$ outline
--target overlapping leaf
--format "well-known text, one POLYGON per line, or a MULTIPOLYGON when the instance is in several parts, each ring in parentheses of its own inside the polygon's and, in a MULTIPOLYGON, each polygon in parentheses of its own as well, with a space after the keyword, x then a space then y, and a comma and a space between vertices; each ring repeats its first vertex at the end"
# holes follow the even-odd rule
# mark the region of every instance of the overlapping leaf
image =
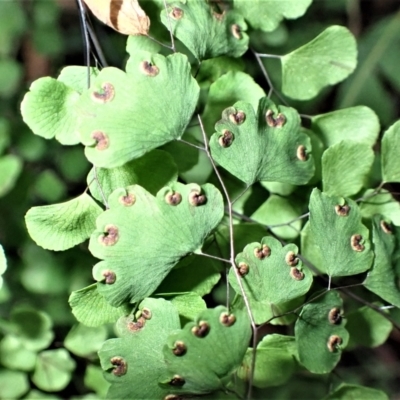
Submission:
POLYGON ((294 336, 285 336, 277 334, 269 334, 264 337, 257 346, 256 361, 253 375, 252 366, 252 361, 254 356, 252 347, 248 349, 244 358, 241 366, 238 370, 238 377, 247 381, 252 377, 252 383, 254 387, 262 388, 282 385, 290 378, 297 368, 297 362, 295 358, 297 355, 297 350, 294 336))
MULTIPOLYGON (((310 221, 307 234, 308 246, 312 244, 313 258, 319 260, 319 262, 316 266, 331 276, 345 276, 354 275, 365 271, 369 269, 372 263, 373 255, 369 238, 369 231, 361 222, 361 214, 358 205, 350 199, 346 199, 336 196, 329 196, 325 193, 321 193, 318 189, 314 189, 311 195, 309 204, 310 216, 310 221), (323 263, 320 268, 319 263, 323 263)), ((308 258, 308 253, 303 254, 308 258)))
POLYGON ((102 210, 88 194, 84 193, 76 198, 64 203, 34 207, 29 210, 25 217, 26 222, 29 234, 37 244, 46 249, 59 251, 68 249, 88 239, 95 228, 95 222, 102 210))
MULTIPOLYGON (((260 243, 251 243, 244 248, 243 252, 238 254, 235 260, 239 273, 242 277, 242 284, 247 297, 252 305, 253 302, 263 302, 267 308, 267 305, 277 305, 291 301, 305 294, 310 288, 312 281, 312 276, 311 271, 304 267, 302 261, 297 257, 298 251, 297 246, 293 244, 289 244, 283 247, 274 237, 264 237, 260 243)), ((229 275, 229 281, 235 291, 241 295, 241 291, 235 273, 231 267, 229 275)))
POLYGON ((249 39, 245 31, 247 26, 241 14, 233 11, 226 11, 220 14, 214 11, 210 4, 202 0, 188 0, 184 3, 179 1, 169 2, 166 10, 161 11, 161 19, 164 25, 191 51, 198 60, 202 60, 217 57, 223 55, 239 57, 247 50, 249 39))
POLYGON ((134 302, 142 299, 152 293, 181 258, 200 249, 205 239, 218 224, 223 216, 223 201, 220 193, 213 185, 207 184, 202 187, 195 184, 187 185, 176 183, 168 187, 164 188, 154 197, 141 187, 136 185, 114 191, 108 200, 110 208, 97 218, 97 229, 91 237, 89 248, 94 255, 103 260, 94 267, 94 276, 99 282, 99 291, 111 305, 117 306, 126 301, 134 302))
POLYGON ((377 116, 373 110, 365 106, 354 107, 338 110, 323 114, 313 116, 311 128, 318 134, 327 148, 343 140, 348 140, 355 141, 370 145, 372 147, 375 143, 378 137, 380 129, 380 125, 377 116))
POLYGON ((363 186, 365 180, 372 167, 374 160, 374 153, 370 144, 366 143, 361 143, 349 140, 344 140, 333 145, 326 150, 322 157, 322 176, 324 192, 330 195, 350 196, 359 192, 363 186))
POLYGON ((400 182, 400 162, 398 157, 400 149, 400 121, 398 121, 390 127, 384 134, 382 140, 382 175, 385 182, 400 182))
POLYGON ((329 291, 325 295, 321 296, 304 306, 295 325, 295 335, 299 358, 299 361, 310 371, 317 374, 322 374, 330 372, 336 365, 339 361, 341 356, 341 349, 346 346, 349 338, 349 334, 345 328, 345 321, 342 317, 343 312, 342 307, 342 300, 336 291, 329 291))
POLYGON ((292 108, 283 106, 277 107, 269 98, 262 98, 259 103, 257 117, 251 104, 239 101, 232 107, 225 109, 222 115, 222 119, 216 124, 216 131, 210 140, 210 146, 213 157, 220 165, 248 185, 258 181, 275 181, 299 185, 307 183, 314 173, 314 162, 310 154, 311 150, 310 140, 307 135, 300 131, 300 118, 297 112, 292 108))
POLYGON ((96 283, 82 289, 72 292, 69 298, 69 303, 72 309, 72 312, 77 320, 88 327, 96 327, 108 323, 115 323, 118 318, 124 315, 126 311, 124 307, 118 307, 118 308, 111 306, 99 292, 96 283), (96 309, 96 313, 92 311, 96 309))
POLYGON ((396 277, 392 262, 392 258, 396 243, 394 232, 394 227, 380 215, 373 216, 372 225, 372 237, 373 247, 375 255, 372 268, 368 273, 364 283, 365 287, 390 303, 400 307, 400 292, 398 287, 396 284, 396 277))
POLYGON ((269 32, 275 30, 283 18, 290 19, 295 19, 302 16, 310 5, 313 0, 287 0, 283 1, 269 0, 254 0, 250 1, 246 0, 234 0, 234 8, 240 11, 253 28, 269 32))
POLYGON ((357 51, 355 39, 347 28, 340 26, 331 26, 325 30, 310 42, 297 49, 281 58, 282 64, 282 92, 293 99, 305 100, 313 98, 326 86, 333 85, 345 79, 355 69, 357 61, 357 51))
POLYGON ((325 400, 337 400, 352 399, 375 400, 389 400, 387 394, 380 390, 375 389, 370 387, 363 386, 343 383, 336 389, 331 393, 327 396, 322 399, 325 400))
POLYGON ((163 351, 169 374, 161 381, 165 386, 170 387, 171 394, 205 394, 223 388, 227 379, 238 366, 242 360, 248 346, 251 335, 251 330, 246 311, 238 311, 232 314, 223 305, 212 309, 205 310, 198 315, 195 322, 187 323, 183 329, 169 335, 163 351))
POLYGON ((85 153, 88 159, 96 166, 109 168, 118 167, 168 142, 181 137, 191 118, 198 100, 199 88, 190 71, 190 66, 186 57, 178 53, 165 57, 161 55, 139 50, 128 59, 127 73, 112 67, 104 68, 93 81, 90 89, 82 95, 77 104, 81 119, 79 130, 82 143, 86 146, 85 153))
POLYGON ((106 378, 111 384, 106 397, 112 399, 157 399, 164 399, 169 393, 169 387, 162 388, 157 382, 167 373, 162 350, 170 332, 180 328, 179 316, 177 311, 173 305, 163 299, 157 299, 147 298, 139 306, 138 319, 131 316, 120 321, 125 325, 125 333, 121 338, 113 339, 106 341, 99 352, 100 361, 106 378))

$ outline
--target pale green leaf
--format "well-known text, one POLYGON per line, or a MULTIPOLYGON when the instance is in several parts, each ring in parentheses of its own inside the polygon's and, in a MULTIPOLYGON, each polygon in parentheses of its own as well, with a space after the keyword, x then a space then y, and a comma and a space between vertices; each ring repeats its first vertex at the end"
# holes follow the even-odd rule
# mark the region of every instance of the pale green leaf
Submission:
POLYGON ((90 196, 86 192, 76 198, 64 203, 34 207, 29 210, 25 217, 28 231, 33 240, 39 245, 46 249, 59 251, 71 248, 89 238, 95 227, 95 222, 102 210, 90 196))
POLYGON ((96 174, 93 167, 88 175, 87 182, 93 197, 102 203, 115 189, 124 188, 133 184, 138 184, 154 195, 163 187, 177 180, 177 168, 173 158, 169 153, 161 150, 154 150, 139 158, 129 162, 120 167, 111 168, 96 168, 96 174))
POLYGON ((312 2, 312 0, 254 0, 250 1, 246 0, 234 0, 234 8, 240 12, 253 28, 269 32, 277 28, 280 22, 284 19, 297 19, 303 15, 312 2))
POLYGON ((392 258, 396 243, 396 239, 394 235, 394 227, 380 215, 376 215, 373 219, 372 224, 372 236, 373 248, 375 255, 372 268, 368 273, 364 283, 365 287, 379 296, 386 301, 399 307, 400 307, 400 291, 396 283, 396 277, 392 262, 392 258))
POLYGON ((395 225, 400 226, 400 203, 394 198, 392 194, 385 189, 381 189, 378 194, 374 189, 368 189, 362 196, 363 199, 360 203, 360 209, 363 218, 373 219, 371 218, 376 214, 381 214, 395 225))
POLYGON ((168 368, 168 376, 161 381, 165 387, 170 387, 170 392, 177 394, 204 394, 224 388, 226 380, 239 365, 242 360, 248 346, 251 335, 251 329, 246 311, 238 311, 231 315, 223 305, 212 309, 205 310, 198 315, 195 321, 186 324, 184 328, 169 335, 163 350, 166 364, 168 368), (182 385, 171 387, 171 383, 176 375, 180 376, 182 385), (177 350, 177 343, 181 344, 177 350))
POLYGON ((294 221, 301 213, 298 207, 289 199, 275 195, 271 195, 251 216, 253 220, 265 225, 284 225, 275 228, 271 228, 271 232, 279 237, 286 239, 295 239, 300 234, 301 224, 301 220, 294 221))
POLYGON ((126 73, 114 67, 104 68, 91 83, 91 88, 83 93, 77 105, 79 109, 79 131, 82 143, 86 146, 85 153, 90 162, 99 167, 111 168, 118 167, 166 143, 181 138, 191 118, 196 106, 199 94, 199 86, 190 73, 190 65, 186 56, 178 52, 167 57, 143 51, 137 51, 127 62, 126 73))
POLYGON ((208 307, 205 302, 198 294, 191 292, 189 293, 178 295, 171 298, 171 302, 175 307, 178 311, 180 316, 185 318, 191 320, 195 319, 198 314, 202 311, 208 307))
MULTIPOLYGON (((272 237, 264 237, 260 243, 252 243, 246 246, 243 251, 236 256, 235 262, 242 280, 242 286, 250 304, 254 302, 263 302, 266 312, 270 307, 273 311, 275 305, 286 303, 302 296, 308 291, 312 283, 312 274, 303 264, 301 260, 297 257, 298 253, 297 245, 289 244, 283 247, 278 240, 272 237)), ((229 275, 229 281, 234 290, 241 296, 241 290, 237 281, 236 274, 231 267, 229 275)))
POLYGON ((9 370, 10 369, 0 369, 0 379, 1 397, 8 400, 11 399, 18 399, 28 391, 30 386, 28 378, 25 372, 9 370))
POLYGON ((375 112, 371 109, 365 106, 356 106, 354 107, 338 110, 323 114, 313 116, 311 120, 311 129, 317 133, 324 143, 327 148, 344 140, 349 140, 363 143, 372 147, 375 143, 378 137, 380 129, 379 121, 375 112))
POLYGON ((13 335, 7 335, 1 340, 0 345, 1 362, 4 367, 11 369, 15 369, 23 371, 30 371, 34 369, 36 361, 36 352, 25 347, 19 338, 13 335))
POLYGON ((29 126, 33 133, 47 139, 51 139, 55 137, 61 144, 67 145, 71 145, 79 143, 78 130, 78 117, 76 105, 79 98, 79 93, 61 81, 49 77, 45 77, 34 81, 30 87, 30 91, 26 94, 21 104, 21 111, 24 122, 29 126))
POLYGON ((106 398, 106 394, 109 389, 110 384, 105 380, 102 369, 100 367, 93 365, 88 365, 85 371, 84 380, 85 387, 94 391, 100 399, 106 398))
POLYGON ((229 10, 219 14, 212 9, 211 5, 202 0, 186 0, 185 4, 178 1, 168 3, 167 8, 161 12, 161 21, 193 54, 200 61, 206 59, 217 57, 223 55, 235 57, 239 57, 247 51, 249 39, 245 31, 247 27, 242 14, 229 10))
POLYGON ((355 39, 347 28, 340 26, 330 26, 310 42, 297 49, 281 58, 282 64, 282 90, 284 94, 294 99, 305 100, 313 98, 324 88, 330 85, 333 85, 345 79, 348 75, 352 73, 356 66, 357 49, 355 39))
POLYGON ((0 197, 6 195, 14 186, 22 170, 23 165, 21 159, 15 155, 10 154, 4 156, 0 158, 0 197))
POLYGON ((97 327, 107 323, 115 323, 117 319, 125 314, 126 310, 122 307, 117 308, 110 305, 103 296, 99 294, 96 283, 85 288, 72 292, 69 299, 69 303, 72 309, 72 312, 78 321, 89 327, 97 327))
POLYGON ((213 185, 207 184, 201 187, 195 184, 185 185, 175 182, 172 186, 161 189, 155 197, 138 185, 114 191, 108 200, 110 208, 98 217, 96 230, 91 237, 89 248, 93 255, 103 260, 94 267, 93 274, 98 283, 99 292, 113 305, 117 306, 126 301, 136 302, 151 294, 181 258, 201 249, 204 241, 221 220, 224 212, 222 195, 213 185))
POLYGON ((50 350, 44 351, 38 354, 36 366, 32 378, 33 383, 40 389, 46 391, 58 391, 64 389, 70 381, 72 377, 72 373, 75 368, 76 364, 69 354, 67 350, 63 349, 56 349, 54 350, 50 350))
POLYGON ((252 385, 258 388, 263 388, 282 385, 290 378, 297 368, 297 363, 293 355, 297 353, 294 336, 285 336, 277 334, 268 334, 262 339, 257 346, 254 374, 252 372, 253 349, 249 347, 237 373, 239 378, 248 381, 252 376, 252 385))
POLYGON ((126 331, 125 335, 120 338, 107 340, 103 345, 99 353, 101 365, 105 373, 105 377, 111 384, 107 395, 109 399, 162 399, 170 392, 170 388, 162 388, 158 383, 159 379, 166 374, 166 366, 164 362, 162 349, 170 332, 180 328, 178 312, 172 304, 163 299, 146 298, 140 305, 137 319, 132 317, 123 319, 126 331), (145 308, 146 313, 142 313, 145 308))
POLYGON ((308 238, 312 244, 314 258, 321 262, 323 266, 316 265, 317 268, 326 271, 329 276, 345 276, 354 275, 365 271, 369 269, 372 263, 373 255, 369 238, 369 231, 361 222, 361 214, 358 206, 353 200, 336 196, 329 196, 315 188, 311 194, 309 206, 310 213, 308 238))
POLYGON ((217 163, 248 185, 252 184, 257 181, 274 181, 299 185, 307 183, 314 174, 314 164, 313 157, 309 154, 311 150, 310 138, 300 130, 300 117, 295 109, 283 106, 278 107, 267 97, 260 99, 257 116, 251 104, 244 102, 238 102, 223 111, 222 118, 215 126, 216 131, 210 139, 211 154, 217 163))
POLYGON ((342 350, 347 344, 349 338, 349 334, 345 328, 345 320, 341 315, 343 314, 342 305, 342 300, 337 291, 328 291, 323 296, 319 296, 314 300, 304 306, 295 325, 295 335, 298 352, 299 360, 310 372, 317 374, 324 374, 330 372, 340 360, 342 350))
POLYGON ((348 140, 344 140, 333 145, 326 150, 322 157, 322 174, 323 188, 324 192, 330 195, 350 196, 359 192, 363 186, 372 167, 374 160, 374 154, 371 145, 348 140))
POLYGON ((388 130, 386 130, 383 136, 382 141, 381 159, 382 165, 382 177, 385 182, 400 182, 400 161, 399 157, 400 151, 400 121, 395 122, 388 130))
MULTIPOLYGON (((105 326, 97 327, 89 327, 82 324, 74 325, 68 333, 64 340, 64 345, 67 350, 76 355, 82 357, 87 357, 91 356, 97 352, 101 347, 104 342, 107 338, 108 334, 107 330, 105 326)), ((99 312, 96 310, 92 309, 93 312, 99 312)))

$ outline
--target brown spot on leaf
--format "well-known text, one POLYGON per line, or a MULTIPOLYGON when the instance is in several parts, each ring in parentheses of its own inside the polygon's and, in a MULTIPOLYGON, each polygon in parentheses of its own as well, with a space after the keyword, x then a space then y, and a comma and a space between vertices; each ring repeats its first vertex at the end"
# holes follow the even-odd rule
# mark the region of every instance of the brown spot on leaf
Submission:
POLYGON ((165 197, 165 201, 169 204, 175 206, 181 203, 182 197, 180 193, 176 192, 169 192, 165 197))
POLYGON ((174 376, 169 383, 172 386, 183 386, 185 383, 185 379, 178 375, 174 375, 174 376))
POLYGON ((102 234, 99 239, 101 243, 106 246, 111 246, 115 244, 118 241, 119 237, 119 233, 118 228, 114 225, 107 225, 104 230, 103 236, 102 234))
POLYGON ((298 281, 303 280, 304 278, 304 273, 302 271, 295 267, 292 267, 290 270, 290 276, 294 279, 298 281))
POLYGON ((271 252, 271 248, 264 244, 260 249, 260 247, 256 247, 254 250, 254 253, 255 257, 262 260, 263 259, 270 256, 271 252))
POLYGON ((113 271, 109 270, 104 270, 102 273, 102 275, 105 279, 105 283, 107 284, 111 284, 115 283, 116 279, 116 275, 113 271))
POLYGON ((110 362, 114 367, 112 371, 113 375, 117 376, 121 376, 126 374, 127 370, 127 364, 125 360, 121 357, 117 356, 110 358, 110 362))
POLYGON ((234 136, 232 132, 228 130, 224 130, 223 133, 223 135, 219 137, 219 141, 218 139, 220 145, 225 148, 230 147, 234 139, 234 136))
POLYGON ((328 319, 331 324, 337 325, 341 323, 342 318, 340 309, 337 307, 335 307, 330 310, 328 315, 328 319))
POLYGON ((119 202, 124 206, 131 206, 136 202, 136 198, 134 194, 132 193, 128 193, 130 194, 124 195, 119 197, 119 202))
POLYGON ((383 220, 380 222, 380 226, 383 231, 387 234, 392 234, 393 232, 391 224, 383 220))
POLYGON ((177 395, 173 394, 170 394, 166 396, 165 395, 164 400, 183 400, 183 398, 177 395))
POLYGON ((238 39, 238 40, 242 39, 242 35, 241 28, 238 24, 233 24, 231 27, 231 32, 234 38, 238 39))
POLYGON ((304 145, 300 145, 297 149, 297 150, 296 154, 298 159, 301 161, 306 161, 308 157, 307 154, 306 149, 304 145))
POLYGON ((222 312, 219 319, 222 325, 229 327, 231 326, 236 322, 236 318, 234 314, 229 314, 225 312, 222 312))
POLYGON ((336 352, 339 348, 339 346, 343 343, 342 338, 337 335, 331 335, 328 340, 327 345, 329 351, 332 352, 336 352))
POLYGON ((152 62, 144 61, 141 64, 141 70, 147 75, 153 77, 159 74, 159 68, 151 63, 152 62))
POLYGON ((365 247, 361 242, 363 239, 362 235, 358 234, 353 234, 355 235, 352 235, 350 240, 351 246, 354 251, 360 252, 364 250, 365 248, 365 247))
POLYGON ((275 116, 274 118, 274 113, 271 109, 267 110, 265 118, 268 125, 268 126, 272 127, 276 127, 280 128, 281 127, 285 124, 286 120, 286 117, 281 113, 277 114, 276 118, 275 116))
POLYGON ((238 271, 241 276, 246 276, 249 271, 249 265, 243 262, 240 262, 238 266, 238 271))
POLYGON ((191 331, 197 337, 202 338, 206 337, 209 332, 210 328, 210 325, 205 321, 200 321, 197 326, 194 326, 191 331))
POLYGON ((136 332, 140 330, 145 326, 146 320, 144 317, 139 317, 136 322, 134 322, 132 321, 127 324, 128 329, 133 332, 136 332))
POLYGON ((184 14, 184 11, 178 7, 174 7, 169 14, 171 18, 175 19, 173 20, 178 20, 182 18, 184 14))
POLYGON ((346 216, 348 215, 350 210, 350 206, 346 204, 344 205, 336 205, 335 207, 335 211, 337 215, 342 216, 346 216))
POLYGON ((297 256, 293 251, 289 251, 286 255, 285 257, 285 261, 287 265, 291 266, 295 266, 298 264, 299 260, 297 256))
POLYGON ((107 149, 109 146, 109 139, 107 135, 102 131, 98 130, 92 132, 91 137, 93 139, 96 141, 96 146, 95 144, 96 149, 101 151, 107 149))
POLYGON ((229 120, 233 123, 237 125, 238 125, 242 124, 245 120, 246 116, 244 112, 242 111, 236 111, 236 112, 229 115, 229 120))
POLYGON ((176 341, 172 350, 173 354, 177 356, 182 356, 186 353, 187 349, 186 345, 181 341, 176 341))
POLYGON ((193 206, 199 206, 205 204, 207 199, 205 195, 200 193, 198 190, 194 190, 189 193, 189 203, 193 206))
POLYGON ((113 100, 115 94, 115 90, 113 85, 110 83, 106 82, 101 85, 101 89, 98 91, 93 91, 91 95, 92 99, 97 102, 101 103, 105 103, 110 101, 113 100))

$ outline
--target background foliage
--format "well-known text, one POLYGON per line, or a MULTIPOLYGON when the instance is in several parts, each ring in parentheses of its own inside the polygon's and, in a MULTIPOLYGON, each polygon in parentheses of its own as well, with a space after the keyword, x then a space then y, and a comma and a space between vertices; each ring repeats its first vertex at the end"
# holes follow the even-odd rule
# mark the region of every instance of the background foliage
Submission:
MULTIPOLYGON (((62 147, 56 140, 47 141, 33 134, 22 121, 19 110, 21 101, 31 83, 42 76, 57 76, 64 65, 83 65, 83 47, 77 11, 73 2, 34 1, 26 2, 0 2, 0 198, 1 206, 0 240, 8 261, 0 260, 3 283, 0 292, 0 398, 104 398, 110 384, 103 378, 98 353, 106 339, 117 336, 109 318, 98 319, 78 307, 84 297, 94 295, 90 289, 79 290, 92 284, 91 268, 97 261, 88 250, 85 243, 61 253, 46 251, 35 244, 27 233, 24 216, 31 207, 60 203, 82 194, 90 165, 79 146, 62 147), (69 294, 74 291, 74 313, 89 326, 78 324, 68 303, 69 294)), ((361 105, 370 107, 377 115, 380 123, 365 107, 354 109, 354 115, 348 115, 349 124, 360 121, 364 146, 357 141, 357 132, 353 135, 354 149, 360 156, 360 164, 348 166, 344 154, 341 166, 329 161, 350 150, 339 147, 346 124, 344 119, 334 136, 325 134, 332 121, 329 114, 311 118, 309 128, 319 133, 320 141, 310 133, 314 158, 318 160, 318 148, 330 147, 315 168, 328 177, 322 189, 331 196, 352 196, 358 194, 362 187, 376 187, 381 181, 379 162, 380 148, 370 149, 372 143, 399 118, 400 84, 397 67, 400 61, 398 1, 314 1, 303 18, 293 20, 269 21, 276 29, 271 32, 248 30, 248 36, 254 50, 261 53, 286 54, 282 71, 276 58, 261 59, 276 89, 283 88, 289 104, 302 114, 316 116, 336 109, 361 105), (307 55, 290 53, 332 25, 347 25, 356 36, 359 53, 357 66, 348 79, 336 86, 323 89, 317 97, 311 98, 320 88, 307 87, 309 93, 296 82, 289 81, 285 69, 290 71, 292 58, 297 65, 307 55), (342 171, 349 171, 350 177, 343 184, 342 171), (290 92, 292 87, 299 87, 298 92, 290 92)), ((254 397, 265 398, 265 387, 270 398, 295 398, 306 392, 308 398, 322 398, 339 382, 347 382, 335 392, 338 399, 348 392, 357 397, 357 384, 371 387, 371 399, 381 395, 379 389, 394 397, 400 393, 398 379, 400 334, 389 321, 369 307, 362 307, 345 292, 347 328, 350 333, 347 349, 333 375, 313 375, 300 371, 291 378, 290 385, 284 384, 299 366, 292 361, 295 353, 293 330, 306 336, 308 327, 296 322, 294 328, 270 324, 263 327, 262 335, 269 333, 258 344, 254 397), (282 367, 275 376, 262 374, 272 358, 282 367)), ((248 97, 239 99, 249 104, 264 96, 269 89, 259 65, 250 51, 243 58, 229 64, 229 72, 215 84, 210 85, 227 67, 223 58, 214 66, 204 61, 197 78, 204 107, 202 117, 207 132, 211 132, 223 109, 234 104, 243 86, 248 97), (218 98, 221 88, 231 89, 231 97, 218 98), (256 82, 249 81, 242 71, 251 75, 256 82)), ((298 190, 289 181, 282 184, 263 182, 263 176, 239 177, 246 183, 259 182, 235 204, 235 211, 263 225, 282 224, 306 212, 310 192, 298 190)), ((219 274, 206 273, 205 286, 192 289, 192 301, 185 301, 182 295, 171 298, 184 322, 193 319, 206 304, 210 307, 225 303, 225 288, 223 282, 202 299, 219 280, 219 274), (198 304, 192 309, 185 309, 185 304, 198 304)), ((398 184, 387 184, 385 191, 360 207, 361 213, 355 223, 380 211, 396 225, 400 225, 399 206, 388 192, 397 198, 398 184)), ((176 160, 182 180, 203 183, 210 177, 211 167, 201 155, 196 163, 187 165, 186 148, 179 144, 167 144, 164 149, 178 156, 176 160)), ((298 232, 303 225, 300 220, 288 225, 274 227, 272 231, 283 239, 296 242, 310 261, 317 265, 322 256, 312 249, 316 234, 312 226, 304 229, 300 241, 298 232)), ((126 61, 125 38, 93 20, 108 63, 121 68, 126 61)), ((265 228, 243 225, 236 230, 237 248, 244 249, 239 262, 247 260, 245 245, 267 236, 265 228)), ((392 243, 379 233, 380 220, 374 218, 369 226, 374 247, 380 250, 380 265, 384 265, 388 253, 398 258, 392 243)), ((325 348, 321 359, 307 360, 307 354, 296 354, 304 364, 321 373, 331 361, 325 348)), ((367 288, 396 305, 396 295, 385 297, 380 286, 371 276, 367 288)), ((255 319, 266 320, 262 299, 251 299, 255 319)), ((324 272, 343 277, 344 264, 328 263, 324 272)), ((341 307, 340 301, 333 293, 318 300, 327 307, 341 307)), ((199 59, 205 56, 201 37, 200 42, 185 44, 199 59)), ((224 179, 231 193, 240 192, 238 182, 225 172, 224 179)), ((237 375, 245 380, 252 356, 247 353, 237 375)), ((322 307, 311 303, 301 310, 305 320, 322 307)), ((351 293, 375 302, 377 298, 358 287, 353 287, 351 293)), ((387 181, 399 181, 388 162, 382 177, 387 181)), ((327 249, 344 227, 337 225, 326 239, 327 249)), ((159 172, 176 179, 177 171, 167 159, 168 171, 165 167, 159 172)), ((152 306, 166 314, 173 313, 159 298, 152 306)), ((222 248, 226 248, 224 228, 219 228, 215 236, 222 248)), ((171 329, 181 328, 176 314, 168 319, 171 329)), ((394 322, 400 323, 400 313, 391 309, 390 315, 394 322)), ((170 281, 157 289, 160 296, 169 290, 170 281)), ((189 128, 193 142, 200 137, 196 128, 189 128)), ((175 275, 176 293, 185 285, 175 275)), ((152 18, 151 2, 144 2, 143 6, 152 18)), ((148 191, 155 195, 160 187, 155 183, 148 191)), ((90 193, 101 202, 102 194, 94 191, 90 193)), ((383 141, 381 147, 389 152, 391 146, 383 141)), ((267 298, 271 302, 282 303, 282 298, 267 298)), ((246 279, 246 285, 253 285, 250 273, 246 279)), ((146 182, 147 176, 138 176, 138 182, 146 182)), ((168 43, 169 36, 165 34, 159 38, 168 43)), ((294 298, 306 293, 307 289, 297 292, 294 298)), ((337 285, 353 283, 339 279, 337 285)), ((281 102, 273 93, 272 100, 277 104, 281 102)), ((244 53, 240 48, 235 50, 235 56, 244 53)), ((267 242, 271 248, 281 244, 267 242)), ((201 385, 192 389, 201 393, 201 385)), ((314 191, 312 200, 321 195, 314 191)), ((30 214, 33 220, 42 217, 30 214)), ((116 309, 122 316, 125 310, 116 309)))

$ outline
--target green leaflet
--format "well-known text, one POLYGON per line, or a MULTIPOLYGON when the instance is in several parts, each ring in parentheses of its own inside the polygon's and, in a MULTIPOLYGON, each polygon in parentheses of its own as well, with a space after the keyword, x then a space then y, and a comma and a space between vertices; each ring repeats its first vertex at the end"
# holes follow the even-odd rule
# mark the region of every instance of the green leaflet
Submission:
POLYGON ((69 354, 68 351, 62 348, 63 349, 47 350, 38 354, 35 370, 32 376, 32 381, 39 389, 50 392, 53 391, 59 391, 65 388, 71 380, 73 370, 75 369, 76 363, 69 354))
POLYGON ((247 26, 241 14, 233 11, 226 11, 220 14, 212 10, 211 6, 206 2, 202 0, 188 0, 184 3, 177 1, 168 3, 167 11, 164 9, 161 13, 161 20, 164 25, 189 49, 198 60, 202 60, 217 57, 223 55, 235 57, 239 57, 247 51, 249 39, 245 31, 247 26))
POLYGON ((224 306, 219 306, 213 309, 207 309, 200 313, 194 322, 187 323, 184 328, 169 335, 163 351, 169 374, 162 380, 163 386, 170 387, 170 393, 177 394, 206 394, 224 388, 228 378, 241 362, 248 346, 251 335, 251 330, 246 311, 238 311, 231 315, 224 306))
POLYGON ((300 118, 297 112, 292 108, 283 106, 278 107, 267 98, 262 98, 259 103, 257 117, 251 104, 240 101, 223 111, 222 118, 215 126, 216 131, 210 139, 210 146, 212 155, 217 163, 248 185, 258 181, 274 181, 299 185, 307 183, 314 174, 314 161, 310 154, 311 150, 310 138, 300 130, 300 118))
MULTIPOLYGON (((316 267, 324 271, 330 276, 345 276, 354 275, 365 271, 369 269, 372 263, 373 255, 369 238, 369 231, 361 222, 361 214, 358 206, 353 200, 335 196, 329 196, 315 188, 311 194, 309 206, 310 214, 309 225, 306 239, 312 243, 313 253, 313 260, 320 260, 316 267)), ((308 257, 307 253, 303 254, 308 257)))
POLYGON ((103 260, 94 267, 93 274, 98 283, 99 291, 111 305, 117 306, 126 301, 136 302, 151 294, 181 258, 200 249, 205 239, 218 224, 224 215, 222 195, 213 185, 207 184, 201 187, 195 184, 186 185, 176 183, 159 191, 156 198, 138 185, 130 186, 125 189, 118 189, 112 193, 109 199, 110 209, 101 214, 97 220, 97 229, 91 237, 89 248, 93 255, 103 260))
POLYGON ((374 153, 370 144, 361 143, 347 140, 344 140, 331 146, 323 153, 322 160, 322 171, 323 189, 326 194, 331 195, 350 196, 359 192, 363 186, 372 167, 374 160, 374 153))
POLYGON ((333 85, 345 79, 348 75, 352 73, 356 66, 357 49, 355 39, 347 28, 340 26, 330 26, 310 42, 297 49, 281 58, 282 64, 282 90, 284 94, 294 99, 305 100, 313 98, 326 86, 333 85))
MULTIPOLYGON (((298 251, 297 246, 293 244, 289 244, 283 247, 274 237, 264 237, 260 243, 252 243, 246 246, 242 253, 237 254, 235 261, 239 273, 242 277, 242 285, 251 305, 254 302, 262 302, 270 305, 270 307, 291 301, 307 293, 312 283, 312 276, 311 271, 304 267, 302 261, 297 257, 298 251)), ((235 273, 231 267, 229 275, 229 281, 236 293, 241 295, 241 291, 235 273)))
POLYGON ((125 326, 125 332, 122 337, 108 340, 104 343, 99 353, 101 365, 105 373, 105 377, 111 384, 107 395, 109 399, 162 399, 169 393, 169 387, 163 388, 157 383, 167 372, 162 350, 170 332, 180 328, 178 312, 172 304, 163 299, 146 298, 139 306, 139 310, 135 317, 131 316, 120 321, 125 326))
POLYGON ((97 168, 95 173, 95 167, 91 169, 87 177, 87 183, 94 198, 103 203, 115 189, 124 188, 133 184, 138 184, 154 195, 163 187, 177 180, 177 167, 171 155, 164 151, 156 149, 146 154, 119 167, 111 168, 97 168))
POLYGON ((71 248, 89 238, 95 227, 95 222, 102 210, 92 198, 88 194, 84 193, 76 198, 64 203, 34 207, 27 212, 25 218, 29 234, 37 244, 46 249, 59 251, 71 248))
POLYGON ((72 292, 69 298, 69 303, 72 309, 72 312, 77 320, 88 327, 97 327, 107 323, 115 323, 118 318, 125 315, 126 311, 124 307, 120 307, 118 308, 111 306, 99 292, 96 284, 94 284, 76 291, 72 292), (96 309, 96 313, 92 311, 96 309))
POLYGON ((330 372, 336 365, 339 361, 341 356, 341 349, 346 346, 349 338, 349 334, 345 328, 345 321, 342 317, 342 300, 336 291, 328 291, 323 296, 319 296, 313 301, 304 306, 295 325, 295 335, 299 359, 300 362, 310 371, 317 374, 322 374, 330 372))
POLYGON ((17 156, 12 154, 1 156, 0 161, 0 197, 6 195, 14 186, 22 170, 23 164, 21 159, 17 156))
POLYGON ((396 283, 396 276, 394 271, 392 258, 396 243, 396 239, 394 233, 394 227, 380 215, 374 215, 372 222, 372 236, 373 248, 375 255, 372 268, 368 273, 364 283, 365 287, 379 296, 383 299, 390 303, 400 307, 400 292, 396 283))
POLYGON ((254 0, 250 1, 246 0, 234 0, 234 8, 240 12, 253 28, 269 32, 277 28, 279 24, 284 18, 289 19, 295 19, 301 17, 306 11, 312 2, 312 0, 287 0, 283 1, 269 0, 254 0))
MULTIPOLYGON (((365 106, 354 107, 338 110, 323 114, 313 116, 311 128, 315 131, 322 140, 327 148, 343 140, 349 140, 363 143, 372 147, 375 143, 378 137, 380 129, 379 121, 375 112, 371 109, 365 106)), ((360 156, 358 160, 362 158, 360 156)))
POLYGON ((77 104, 80 119, 79 130, 82 143, 86 146, 85 151, 86 156, 95 166, 109 168, 118 167, 168 142, 181 137, 193 114, 199 95, 199 86, 191 75, 187 57, 180 53, 176 53, 167 57, 145 51, 138 51, 128 60, 126 73, 113 67, 104 68, 92 82, 91 88, 83 93, 77 104))
MULTIPOLYGON (((290 378, 297 368, 297 362, 294 356, 298 357, 294 336, 285 336, 277 334, 269 334, 264 337, 257 346, 256 360, 253 379, 253 386, 260 388, 282 385, 290 378)), ((253 348, 249 348, 247 351, 242 363, 238 370, 238 377, 244 380, 249 381, 252 367, 253 348)))
POLYGON ((343 383, 335 390, 327 396, 322 399, 325 400, 343 400, 352 399, 375 400, 389 400, 389 397, 382 391, 372 388, 364 386, 343 383))
MULTIPOLYGON (((392 324, 388 319, 369 306, 364 306, 351 313, 345 315, 347 321, 346 328, 351 336, 348 344, 347 349, 350 350, 357 346, 377 347, 383 344, 388 338, 393 328, 392 324)), ((379 306, 383 304, 374 304, 379 306)))
POLYGON ((382 175, 384 182, 400 182, 400 164, 399 160, 400 144, 400 121, 398 121, 394 124, 387 130, 385 132, 382 139, 382 175))

